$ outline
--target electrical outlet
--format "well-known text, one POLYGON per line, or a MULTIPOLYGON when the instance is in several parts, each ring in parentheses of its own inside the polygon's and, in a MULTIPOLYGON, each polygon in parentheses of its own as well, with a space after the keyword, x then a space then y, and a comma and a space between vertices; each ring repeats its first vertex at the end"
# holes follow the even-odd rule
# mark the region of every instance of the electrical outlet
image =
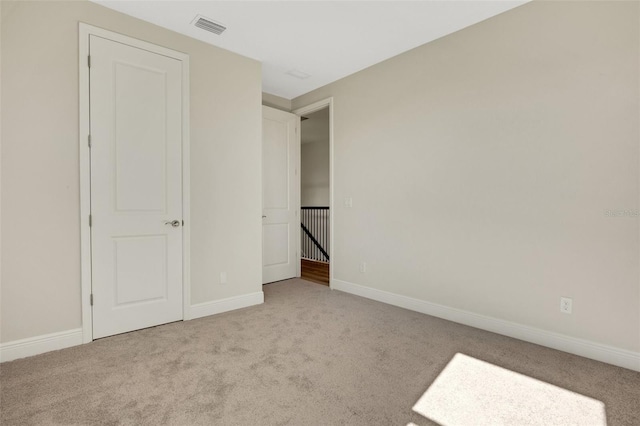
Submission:
POLYGON ((360 267, 359 269, 361 273, 366 273, 367 266, 366 262, 362 262, 360 263, 360 267))
POLYGON ((220 284, 226 284, 227 282, 227 276, 226 272, 221 272, 220 275, 220 284))
POLYGON ((562 313, 571 314, 572 312, 572 298, 562 297, 560 299, 560 310, 562 313))

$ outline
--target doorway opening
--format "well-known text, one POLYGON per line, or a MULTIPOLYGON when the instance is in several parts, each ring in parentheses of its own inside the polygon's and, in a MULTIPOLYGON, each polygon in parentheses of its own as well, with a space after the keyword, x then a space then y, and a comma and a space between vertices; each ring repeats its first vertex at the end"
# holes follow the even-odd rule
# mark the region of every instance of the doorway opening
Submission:
POLYGON ((301 278, 328 286, 330 282, 331 222, 331 211, 330 134, 330 106, 326 105, 316 110, 301 115, 301 208, 300 215, 301 237, 300 246, 301 268, 301 278))

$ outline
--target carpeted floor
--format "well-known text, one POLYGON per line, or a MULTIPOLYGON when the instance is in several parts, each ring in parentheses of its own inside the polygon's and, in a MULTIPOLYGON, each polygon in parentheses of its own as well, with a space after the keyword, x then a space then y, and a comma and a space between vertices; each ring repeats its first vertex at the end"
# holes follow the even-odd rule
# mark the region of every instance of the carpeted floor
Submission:
POLYGON ((640 373, 616 367, 372 301, 297 279, 264 286, 266 304, 187 322, 180 322, 98 340, 94 343, 0 364, 0 424, 5 425, 55 424, 146 425, 406 425, 411 422, 419 426, 435 424, 411 409, 455 354, 459 352, 604 402, 608 425, 640 425, 640 373))

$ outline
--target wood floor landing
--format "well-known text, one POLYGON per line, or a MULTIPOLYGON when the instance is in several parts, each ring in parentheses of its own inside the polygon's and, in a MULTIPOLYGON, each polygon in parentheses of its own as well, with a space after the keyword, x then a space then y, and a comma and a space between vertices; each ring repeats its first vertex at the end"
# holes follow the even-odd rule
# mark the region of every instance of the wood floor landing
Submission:
POLYGON ((330 267, 329 263, 314 261, 305 259, 301 259, 301 278, 321 284, 329 286, 329 275, 330 267))

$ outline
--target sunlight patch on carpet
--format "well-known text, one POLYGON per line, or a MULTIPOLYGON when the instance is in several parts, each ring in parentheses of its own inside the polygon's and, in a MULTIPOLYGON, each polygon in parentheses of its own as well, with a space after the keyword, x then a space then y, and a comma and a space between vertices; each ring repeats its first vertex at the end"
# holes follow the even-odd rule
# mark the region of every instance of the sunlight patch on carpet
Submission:
POLYGON ((532 378, 459 353, 454 357, 413 407, 415 412, 444 426, 463 425, 557 425, 606 426, 605 406, 602 402, 532 378))

